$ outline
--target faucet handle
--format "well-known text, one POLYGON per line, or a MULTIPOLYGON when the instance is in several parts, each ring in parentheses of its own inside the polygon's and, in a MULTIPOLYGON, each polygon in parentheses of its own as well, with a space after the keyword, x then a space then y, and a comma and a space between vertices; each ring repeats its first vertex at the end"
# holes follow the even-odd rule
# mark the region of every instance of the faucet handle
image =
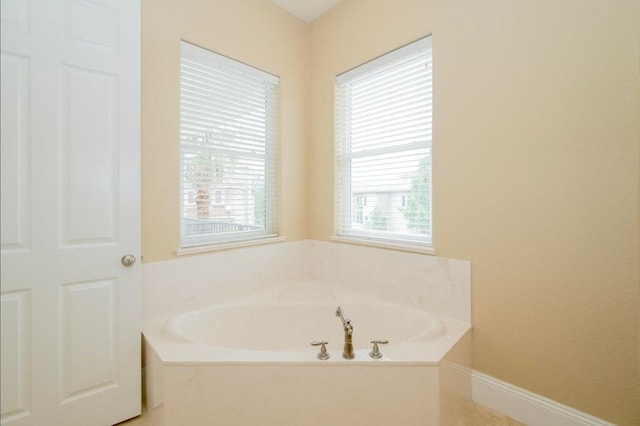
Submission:
POLYGON ((382 358, 382 354, 379 349, 379 344, 387 344, 390 342, 387 340, 372 340, 371 342, 373 345, 372 351, 369 354, 371 358, 378 359, 382 358))
POLYGON ((326 348, 326 345, 330 342, 326 341, 314 341, 310 343, 313 346, 321 346, 320 351, 317 356, 319 360, 325 360, 329 358, 330 356, 326 348))

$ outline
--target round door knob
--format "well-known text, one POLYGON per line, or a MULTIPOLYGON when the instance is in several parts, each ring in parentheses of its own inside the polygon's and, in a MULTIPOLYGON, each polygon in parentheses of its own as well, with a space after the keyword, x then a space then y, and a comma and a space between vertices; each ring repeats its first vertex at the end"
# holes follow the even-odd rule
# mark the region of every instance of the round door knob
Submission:
POLYGON ((135 256, 129 254, 122 257, 121 262, 124 266, 128 267, 133 265, 134 264, 136 260, 135 256))

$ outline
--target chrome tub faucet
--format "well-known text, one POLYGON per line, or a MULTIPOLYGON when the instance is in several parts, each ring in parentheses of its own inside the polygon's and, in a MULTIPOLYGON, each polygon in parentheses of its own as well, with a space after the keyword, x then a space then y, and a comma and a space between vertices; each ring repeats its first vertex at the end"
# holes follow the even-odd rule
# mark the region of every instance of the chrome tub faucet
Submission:
POLYGON ((343 353, 343 358, 348 359, 352 359, 355 357, 354 353, 352 340, 353 334, 353 327, 351 324, 349 319, 344 318, 342 309, 339 305, 336 311, 336 316, 340 317, 342 321, 343 326, 345 335, 345 339, 343 353))

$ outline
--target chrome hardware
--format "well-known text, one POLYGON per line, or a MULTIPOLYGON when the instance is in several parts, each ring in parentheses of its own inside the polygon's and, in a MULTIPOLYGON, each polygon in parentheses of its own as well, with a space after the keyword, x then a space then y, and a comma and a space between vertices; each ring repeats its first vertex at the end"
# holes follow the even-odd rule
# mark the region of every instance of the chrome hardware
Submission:
POLYGON ((136 257, 130 254, 126 254, 128 255, 123 256, 121 260, 121 262, 124 266, 129 267, 133 265, 136 261, 136 257))
POLYGON ((350 320, 344 318, 342 309, 339 305, 336 311, 336 316, 340 317, 342 321, 345 335, 345 340, 343 354, 343 358, 348 359, 352 359, 355 357, 352 340, 353 336, 353 327, 350 322, 350 320))
POLYGON ((371 343, 373 343, 373 347, 371 352, 369 354, 371 358, 378 359, 382 358, 382 354, 379 349, 379 344, 387 344, 390 342, 387 340, 372 340, 371 343))
POLYGON ((317 358, 321 360, 325 360, 329 358, 330 356, 326 348, 326 346, 328 343, 328 341, 315 341, 311 342, 312 347, 313 346, 321 346, 320 351, 317 356, 317 358))

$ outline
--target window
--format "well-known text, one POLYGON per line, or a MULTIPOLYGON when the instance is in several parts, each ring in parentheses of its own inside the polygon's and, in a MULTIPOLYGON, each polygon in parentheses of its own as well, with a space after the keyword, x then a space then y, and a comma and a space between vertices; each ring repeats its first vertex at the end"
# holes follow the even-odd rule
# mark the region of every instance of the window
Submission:
POLYGON ((374 243, 390 244, 429 250, 432 246, 431 180, 432 108, 432 60, 431 37, 427 37, 337 76, 336 87, 336 236, 374 243))
POLYGON ((182 41, 181 46, 180 110, 181 114, 180 140, 181 150, 181 243, 182 248, 259 239, 276 236, 276 117, 279 79, 275 76, 182 41))
POLYGON ((214 204, 217 205, 221 205, 222 203, 222 190, 219 189, 214 191, 214 204))

